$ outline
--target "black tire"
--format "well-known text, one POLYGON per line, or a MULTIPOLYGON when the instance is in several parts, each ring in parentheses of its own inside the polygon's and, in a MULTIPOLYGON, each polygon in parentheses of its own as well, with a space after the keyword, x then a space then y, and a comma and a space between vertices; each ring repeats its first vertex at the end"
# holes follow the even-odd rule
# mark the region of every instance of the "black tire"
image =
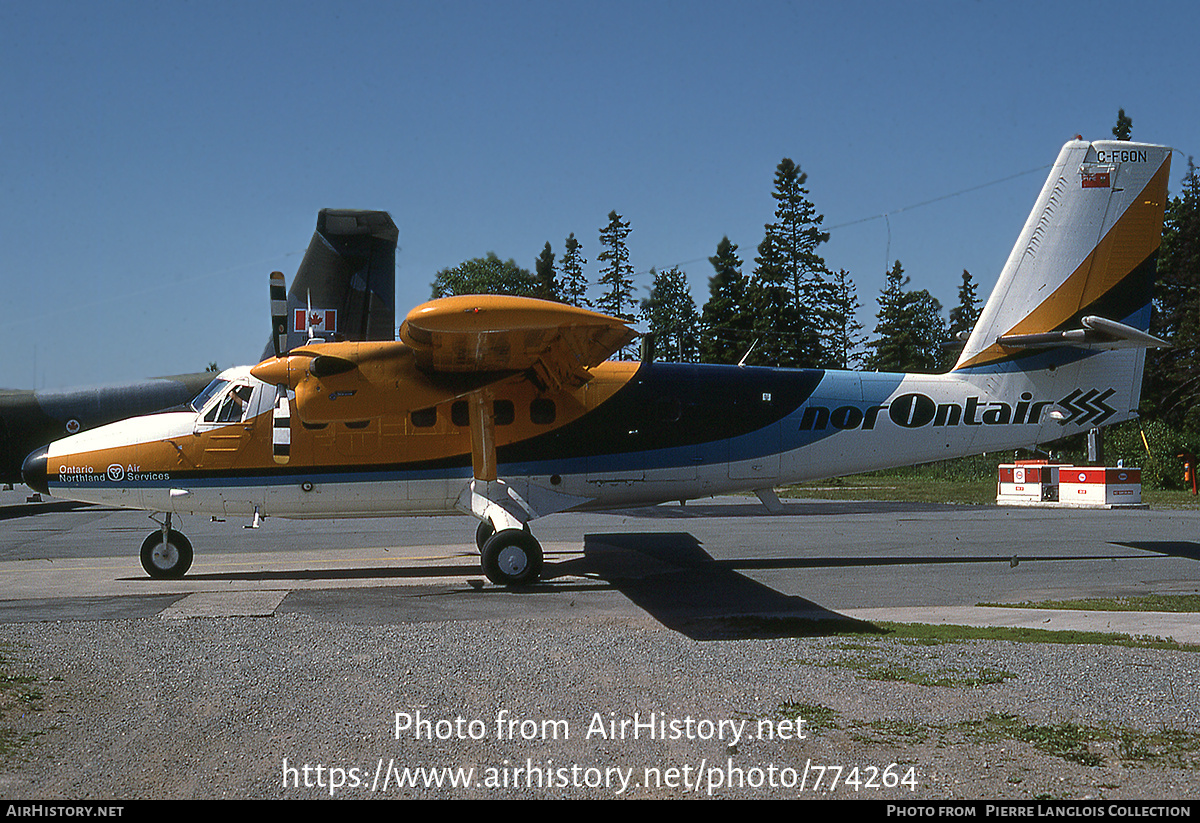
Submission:
POLYGON ((475 536, 477 547, 481 552, 486 542, 491 536, 495 534, 495 529, 490 520, 482 520, 478 525, 475 536))
POLYGON ((142 566, 150 577, 157 579, 175 579, 183 577, 191 566, 193 559, 193 549, 187 538, 180 532, 170 528, 167 534, 167 539, 164 545, 162 530, 156 530, 149 535, 143 543, 140 552, 142 566))
POLYGON ((531 533, 522 529, 505 529, 494 534, 485 542, 481 551, 483 572, 496 585, 519 586, 532 584, 539 579, 543 563, 543 554, 541 546, 531 533))

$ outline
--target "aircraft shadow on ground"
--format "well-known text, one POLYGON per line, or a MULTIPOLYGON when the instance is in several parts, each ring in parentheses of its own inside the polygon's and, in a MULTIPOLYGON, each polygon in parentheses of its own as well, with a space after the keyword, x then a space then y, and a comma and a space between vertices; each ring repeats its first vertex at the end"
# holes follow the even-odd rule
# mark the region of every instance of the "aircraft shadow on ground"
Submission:
MULTIPOLYGON (((247 582, 300 581, 415 579, 430 579, 463 576, 477 576, 483 573, 479 566, 439 564, 418 566, 370 566, 336 569, 305 569, 269 570, 250 572, 189 573, 185 578, 189 581, 243 581, 247 582)), ((151 579, 140 577, 123 578, 129 582, 151 579)))
POLYGON ((632 518, 665 519, 721 518, 734 517, 807 517, 825 515, 887 514, 902 513, 959 511, 969 507, 965 504, 856 500, 783 500, 779 509, 769 509, 750 498, 743 502, 689 502, 685 505, 671 504, 616 510, 599 510, 603 513, 618 514, 632 518))
POLYGON ((1200 560, 1200 543, 1184 541, 1128 541, 1114 544, 1151 552, 1171 557, 1193 560, 1200 560))
MULTIPOLYGON (((555 562, 551 557, 543 569, 543 583, 516 591, 488 586, 479 591, 499 595, 516 594, 536 602, 540 594, 616 590, 662 625, 697 640, 825 636, 837 633, 879 633, 883 630, 868 622, 851 619, 803 597, 785 594, 746 576, 743 571, 761 571, 1015 562, 1013 557, 994 555, 944 555, 801 557, 714 559, 695 536, 686 532, 588 534, 584 538, 583 556, 555 562)), ((301 569, 191 574, 188 580, 267 582, 338 580, 410 580, 482 576, 478 565, 441 563, 435 565, 330 569, 301 569)), ((1200 559, 1200 543, 1150 542, 1114 544, 1167 556, 1200 559)), ((1090 555, 1044 555, 1019 558, 1018 562, 1113 560, 1121 556, 1109 553, 1090 555)), ((476 557, 464 551, 463 559, 476 557)))
POLYGON ((700 542, 690 533, 586 534, 583 557, 557 564, 546 571, 550 574, 583 574, 603 580, 660 623, 695 640, 767 638, 795 636, 820 636, 842 632, 879 633, 879 629, 869 623, 848 618, 804 598, 784 594, 736 572, 737 563, 717 561, 701 547, 700 542))
MULTIPOLYGON (((716 560, 688 533, 623 533, 585 535, 584 557, 547 567, 545 577, 561 574, 586 575, 604 580, 664 625, 695 639, 763 638, 786 636, 821 636, 837 633, 881 633, 874 624, 849 618, 802 597, 786 595, 743 575, 740 571, 957 564, 1111 560, 1119 558, 1111 553, 1091 555, 1043 555, 1019 559, 1009 556, 981 555, 878 557, 751 558, 716 560)), ((1128 545, 1162 553, 1200 558, 1200 545, 1173 543, 1155 547, 1128 545)))
POLYGON ((82 509, 87 509, 93 511, 103 511, 112 509, 101 509, 91 504, 71 501, 55 500, 53 501, 33 502, 0 506, 0 520, 15 519, 53 513, 58 513, 82 509))

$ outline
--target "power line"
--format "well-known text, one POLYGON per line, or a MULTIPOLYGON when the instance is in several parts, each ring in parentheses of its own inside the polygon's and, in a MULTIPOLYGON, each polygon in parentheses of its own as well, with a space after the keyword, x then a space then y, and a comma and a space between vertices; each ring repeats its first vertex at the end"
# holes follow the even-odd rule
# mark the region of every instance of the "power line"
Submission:
MULTIPOLYGON (((1036 173, 1043 172, 1054 164, 1045 164, 1038 167, 1026 170, 993 180, 886 212, 826 227, 829 230, 839 229, 880 219, 887 221, 890 216, 923 207, 1036 173)), ((672 267, 682 267, 695 263, 707 261, 709 257, 702 257, 675 263, 672 267)), ((652 268, 634 273, 634 277, 648 274, 660 267, 652 268)), ((888 240, 890 248, 890 221, 888 227, 888 240)))
POLYGON ((957 191, 887 212, 827 227, 831 230, 859 224, 879 219, 886 219, 890 216, 946 200, 1021 177, 1048 169, 1052 164, 1046 164, 1041 166, 957 191))

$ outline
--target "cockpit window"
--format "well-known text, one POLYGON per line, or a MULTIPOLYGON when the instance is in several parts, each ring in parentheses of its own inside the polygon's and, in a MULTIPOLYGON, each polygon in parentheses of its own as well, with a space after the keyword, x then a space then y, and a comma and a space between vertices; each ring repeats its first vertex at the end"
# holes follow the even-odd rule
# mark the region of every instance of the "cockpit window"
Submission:
POLYGON ((207 387, 194 398, 190 404, 190 408, 195 412, 200 412, 210 399, 222 391, 225 387, 229 385, 230 381, 219 377, 210 382, 207 387))
POLYGON ((248 385, 240 385, 229 391, 219 404, 214 405, 205 416, 205 421, 221 423, 238 422, 243 420, 248 409, 253 389, 248 385))

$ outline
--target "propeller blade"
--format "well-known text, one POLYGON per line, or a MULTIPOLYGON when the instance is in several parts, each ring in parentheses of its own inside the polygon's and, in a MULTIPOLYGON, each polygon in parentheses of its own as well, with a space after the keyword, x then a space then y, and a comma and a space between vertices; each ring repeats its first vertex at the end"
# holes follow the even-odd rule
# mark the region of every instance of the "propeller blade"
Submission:
POLYGON ((273 331, 272 340, 275 357, 279 357, 287 352, 287 322, 288 318, 286 285, 284 275, 277 271, 270 274, 270 290, 272 321, 273 331))
POLYGON ((276 400, 273 415, 272 442, 274 461, 278 464, 285 464, 289 462, 290 458, 291 426, 291 412, 287 386, 280 384, 276 386, 276 400))

